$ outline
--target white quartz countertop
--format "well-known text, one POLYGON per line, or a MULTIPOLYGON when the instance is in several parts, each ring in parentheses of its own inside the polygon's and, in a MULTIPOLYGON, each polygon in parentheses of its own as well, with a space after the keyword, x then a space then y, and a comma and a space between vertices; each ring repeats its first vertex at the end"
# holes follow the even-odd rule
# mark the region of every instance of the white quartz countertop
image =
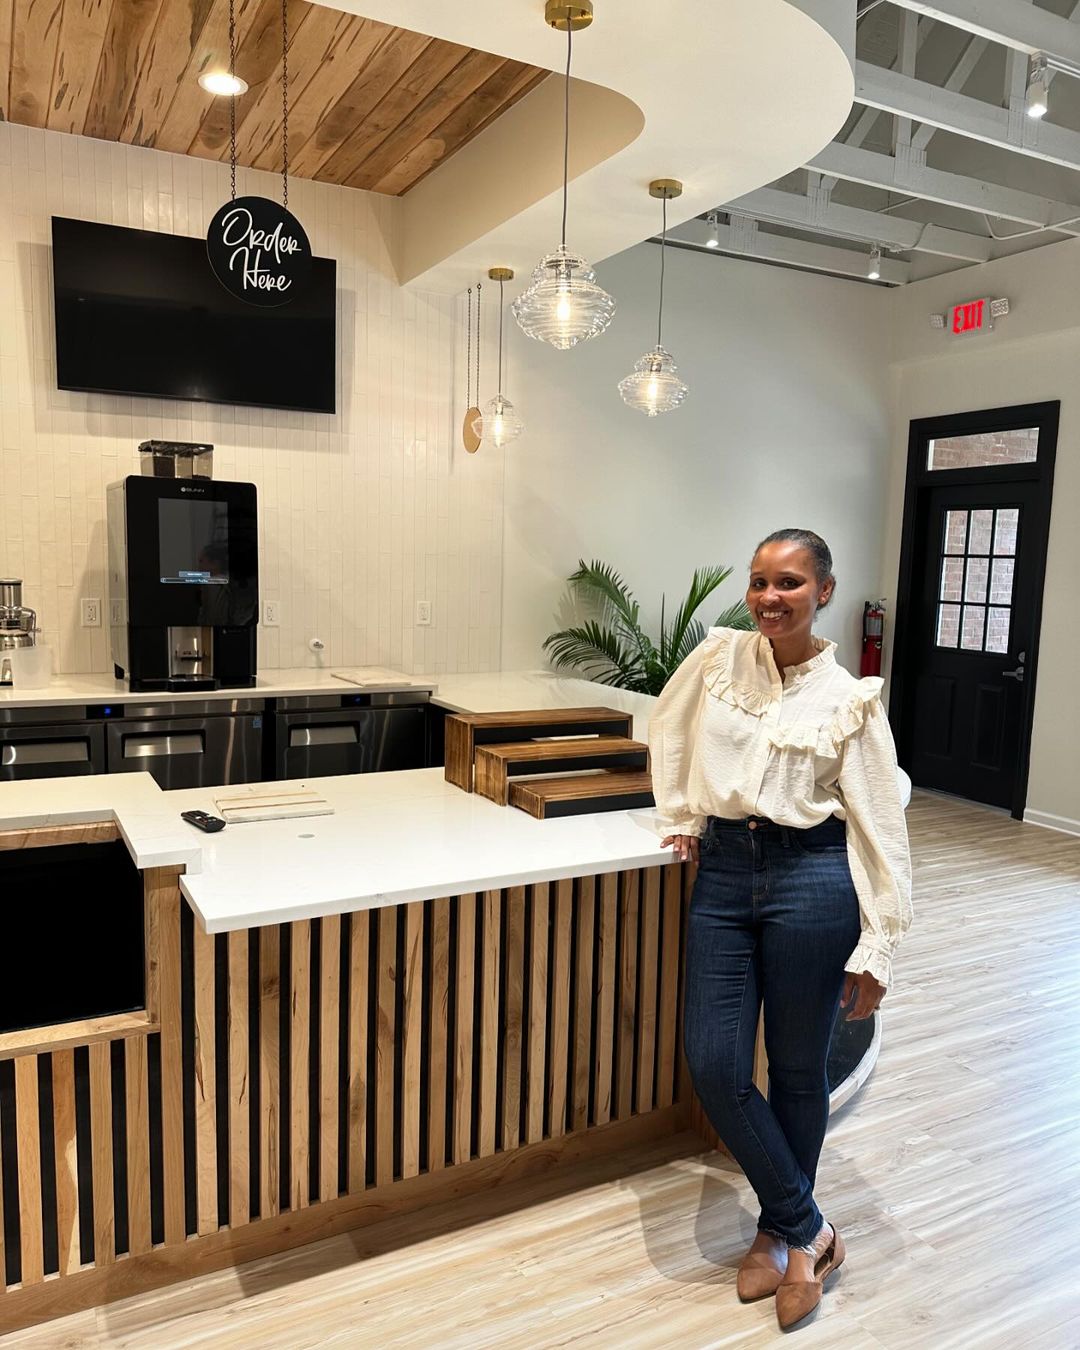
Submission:
POLYGON ((192 691, 167 690, 132 692, 125 683, 103 674, 55 676, 47 687, 35 689, 14 686, 0 687, 0 708, 65 706, 87 704, 201 701, 247 697, 260 698, 302 695, 416 691, 433 691, 439 681, 382 667, 358 668, 303 668, 271 670, 259 676, 255 687, 192 691))
MULTIPOLYGON (((181 811, 199 807, 214 814, 218 787, 164 792, 149 774, 129 773, 0 783, 0 830, 114 819, 138 868, 183 865, 182 889, 209 932, 221 932, 410 901, 664 863, 672 855, 660 848, 650 811, 618 811, 539 821, 516 809, 497 805, 446 783, 441 768, 307 780, 334 808, 334 815, 234 824, 218 834, 206 835, 179 819, 181 811)), ((636 737, 645 736, 652 698, 538 672, 441 677, 435 701, 456 711, 483 712, 576 706, 611 706, 634 713, 636 737)), ((268 685, 266 692, 323 692, 351 687, 340 682, 312 683, 311 672, 276 672, 298 680, 268 685)), ((904 804, 910 799, 911 780, 900 770, 904 804)), ((72 702, 99 701, 80 691, 72 702)))

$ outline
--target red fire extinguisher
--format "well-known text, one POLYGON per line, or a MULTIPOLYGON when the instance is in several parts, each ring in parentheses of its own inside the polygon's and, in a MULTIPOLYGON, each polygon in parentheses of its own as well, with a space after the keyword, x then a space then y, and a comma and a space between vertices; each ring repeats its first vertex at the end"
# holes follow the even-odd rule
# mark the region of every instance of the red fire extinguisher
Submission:
POLYGON ((885 609, 885 600, 874 601, 868 601, 864 603, 861 667, 861 676, 880 676, 885 609))

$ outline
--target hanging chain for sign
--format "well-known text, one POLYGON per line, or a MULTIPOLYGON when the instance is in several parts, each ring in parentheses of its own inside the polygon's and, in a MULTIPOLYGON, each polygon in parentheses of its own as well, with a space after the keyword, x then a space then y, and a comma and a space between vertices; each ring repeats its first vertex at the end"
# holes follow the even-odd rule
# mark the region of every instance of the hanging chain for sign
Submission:
POLYGON ((467 316, 466 387, 466 400, 467 406, 462 424, 462 443, 467 453, 475 453, 480 444, 480 438, 473 429, 473 421, 480 416, 478 405, 479 391, 477 380, 476 402, 473 401, 472 386, 473 365, 472 360, 472 288, 469 286, 467 294, 467 316))
MULTIPOLYGON (((310 243, 302 225, 288 209, 288 123, 289 101, 288 78, 288 0, 282 0, 281 14, 282 140, 282 205, 261 196, 236 196, 237 156, 237 129, 236 94, 231 94, 229 111, 231 200, 217 211, 207 232, 207 249, 211 267, 224 287, 244 302, 261 306, 279 306, 295 298, 308 278, 312 260, 310 243)), ((235 81, 237 48, 235 0, 229 0, 229 70, 235 81)))

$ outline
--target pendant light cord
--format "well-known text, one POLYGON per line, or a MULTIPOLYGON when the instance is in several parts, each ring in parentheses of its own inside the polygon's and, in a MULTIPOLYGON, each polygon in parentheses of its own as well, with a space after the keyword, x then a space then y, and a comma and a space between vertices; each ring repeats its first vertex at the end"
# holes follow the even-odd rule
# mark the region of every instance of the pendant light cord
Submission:
POLYGON ((502 395, 503 329, 504 294, 504 283, 501 277, 499 283, 500 288, 499 307, 499 329, 498 352, 498 369, 497 392, 500 399, 502 395))
POLYGON ((289 164, 288 141, 288 37, 287 0, 282 0, 282 157, 282 190, 283 208, 288 209, 288 170, 289 164))
POLYGON ((480 360, 481 338, 481 295, 482 285, 479 281, 476 288, 477 299, 476 342, 475 375, 475 390, 476 400, 474 405, 479 409, 480 399, 480 360))
MULTIPOLYGON (((230 157, 231 179, 231 200, 236 201, 237 142, 236 131, 236 95, 234 91, 230 97, 230 157)), ((234 0, 229 0, 229 37, 230 59, 230 74, 235 81, 236 51, 235 6, 234 0)))
POLYGON ((570 76, 572 45, 572 22, 567 22, 567 56, 564 98, 564 171, 561 240, 561 247, 565 252, 566 244, 566 232, 568 185, 569 129, 570 105, 570 76))
POLYGON ((667 199, 665 196, 662 200, 662 228, 660 266, 659 302, 658 317, 658 328, 657 347, 662 346, 662 325, 665 259, 667 220, 667 199))
POLYGON ((472 339, 472 290, 470 286, 467 293, 468 297, 467 306, 467 345, 466 368, 466 410, 474 406, 471 395, 472 361, 471 343, 472 339))

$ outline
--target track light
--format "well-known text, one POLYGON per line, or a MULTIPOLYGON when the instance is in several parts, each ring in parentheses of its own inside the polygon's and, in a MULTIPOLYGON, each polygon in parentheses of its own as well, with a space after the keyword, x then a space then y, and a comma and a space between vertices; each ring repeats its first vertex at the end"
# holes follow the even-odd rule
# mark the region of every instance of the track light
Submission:
POLYGON ((882 256, 880 247, 876 245, 871 248, 867 276, 871 280, 876 280, 880 279, 881 273, 881 260, 882 256))
POLYGON ((1037 53, 1031 60, 1026 98, 1026 114, 1033 119, 1042 119, 1048 112, 1048 102, 1049 71, 1046 56, 1037 53))
POLYGON ((709 233, 706 241, 706 247, 713 249, 718 249, 720 244, 719 235, 719 225, 718 212, 714 210, 707 214, 707 222, 709 229, 709 233))

